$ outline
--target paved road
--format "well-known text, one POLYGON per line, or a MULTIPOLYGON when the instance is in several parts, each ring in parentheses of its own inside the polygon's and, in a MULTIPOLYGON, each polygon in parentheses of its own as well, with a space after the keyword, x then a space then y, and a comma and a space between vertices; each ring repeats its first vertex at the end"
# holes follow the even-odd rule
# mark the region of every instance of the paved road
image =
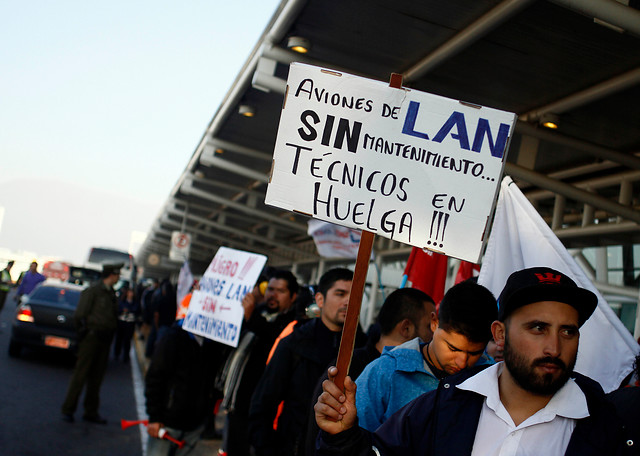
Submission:
MULTIPOLYGON (((14 307, 10 296, 0 316, 0 454, 11 456, 78 456, 82 455, 101 456, 143 456, 143 446, 140 429, 136 426, 123 431, 120 426, 120 419, 137 419, 140 400, 136 401, 134 377, 138 377, 138 389, 141 376, 132 370, 139 369, 137 362, 126 364, 110 361, 101 392, 101 402, 100 413, 109 420, 107 425, 87 424, 80 419, 82 408, 76 414, 76 422, 72 424, 61 421, 60 409, 73 368, 73 358, 24 350, 20 358, 10 358, 7 353, 14 307)), ((218 441, 202 441, 194 451, 193 456, 214 455, 218 446, 218 441)))

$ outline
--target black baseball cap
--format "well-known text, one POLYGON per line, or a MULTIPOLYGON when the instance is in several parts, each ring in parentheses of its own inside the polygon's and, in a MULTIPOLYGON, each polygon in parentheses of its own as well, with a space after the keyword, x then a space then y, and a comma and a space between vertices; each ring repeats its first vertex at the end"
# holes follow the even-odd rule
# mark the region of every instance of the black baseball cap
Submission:
POLYGON ((543 301, 555 301, 569 304, 577 310, 579 315, 579 327, 591 316, 597 306, 598 298, 593 292, 580 287, 568 276, 556 270, 546 267, 534 267, 517 271, 511 274, 507 280, 506 284, 499 297, 498 302, 499 307, 498 318, 502 322, 515 310, 528 304, 543 301))

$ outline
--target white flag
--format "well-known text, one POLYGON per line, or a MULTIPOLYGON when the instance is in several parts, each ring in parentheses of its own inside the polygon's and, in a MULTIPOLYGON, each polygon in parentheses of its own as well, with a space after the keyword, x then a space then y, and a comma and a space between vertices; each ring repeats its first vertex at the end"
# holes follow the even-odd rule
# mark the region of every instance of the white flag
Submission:
POLYGON ((640 348, 638 344, 557 237, 522 193, 509 177, 505 177, 502 182, 492 230, 489 238, 478 281, 489 289, 498 297, 509 275, 514 271, 530 267, 543 266, 554 268, 572 278, 579 286, 595 293, 598 298, 598 306, 593 314, 580 330, 579 352, 575 370, 598 381, 606 392, 616 389, 622 381, 633 369, 633 362, 640 348))
POLYGON ((194 281, 194 277, 190 269, 188 261, 185 261, 182 266, 179 273, 179 277, 177 287, 177 305, 179 306, 184 298, 189 292, 194 281))

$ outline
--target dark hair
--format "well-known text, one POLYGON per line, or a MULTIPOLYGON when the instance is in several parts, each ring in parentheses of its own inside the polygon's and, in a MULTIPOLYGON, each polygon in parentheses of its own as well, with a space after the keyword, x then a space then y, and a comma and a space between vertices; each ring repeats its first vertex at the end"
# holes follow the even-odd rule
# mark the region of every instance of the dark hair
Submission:
POLYGON ((171 282, 170 278, 164 278, 160 284, 161 291, 166 294, 171 293, 173 292, 175 288, 171 282))
POLYGON ((298 293, 299 287, 296 277, 289 271, 285 270, 274 270, 271 274, 269 279, 281 279, 287 281, 287 287, 289 291, 291 296, 298 293))
POLYGON ((307 318, 306 312, 308 307, 314 302, 314 298, 313 294, 311 290, 308 286, 301 286, 298 291, 297 296, 293 304, 295 311, 296 318, 301 320, 307 318))
POLYGON ((454 286, 446 293, 439 306, 439 327, 449 332, 455 332, 464 336, 471 341, 479 343, 488 341, 492 338, 491 325, 497 318, 498 311, 496 299, 488 289, 476 283, 465 281, 454 286))
POLYGON ((417 327, 425 312, 424 303, 427 302, 435 304, 432 298, 422 291, 414 288, 402 288, 394 291, 387 297, 378 314, 377 320, 380 326, 382 334, 386 335, 390 334, 396 325, 404 319, 408 319, 417 327))
POLYGON ((316 291, 320 293, 326 297, 326 294, 331 287, 339 280, 349 281, 353 281, 353 271, 346 268, 333 268, 323 274, 319 281, 316 291))
POLYGON ((112 274, 114 273, 113 270, 107 269, 103 269, 100 274, 100 278, 102 279, 106 279, 107 278, 112 274))

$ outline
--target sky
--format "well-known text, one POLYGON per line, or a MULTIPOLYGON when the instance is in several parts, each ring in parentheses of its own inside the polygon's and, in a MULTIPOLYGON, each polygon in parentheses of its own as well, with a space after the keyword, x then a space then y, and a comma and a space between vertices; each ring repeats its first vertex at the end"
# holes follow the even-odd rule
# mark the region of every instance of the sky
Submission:
POLYGON ((0 249, 31 252, 79 264, 85 261, 91 245, 128 250, 132 231, 147 232, 193 153, 206 128, 279 4, 279 0, 110 1, 106 2, 60 0, 56 2, 7 0, 0 1, 0 110, 0 249))

